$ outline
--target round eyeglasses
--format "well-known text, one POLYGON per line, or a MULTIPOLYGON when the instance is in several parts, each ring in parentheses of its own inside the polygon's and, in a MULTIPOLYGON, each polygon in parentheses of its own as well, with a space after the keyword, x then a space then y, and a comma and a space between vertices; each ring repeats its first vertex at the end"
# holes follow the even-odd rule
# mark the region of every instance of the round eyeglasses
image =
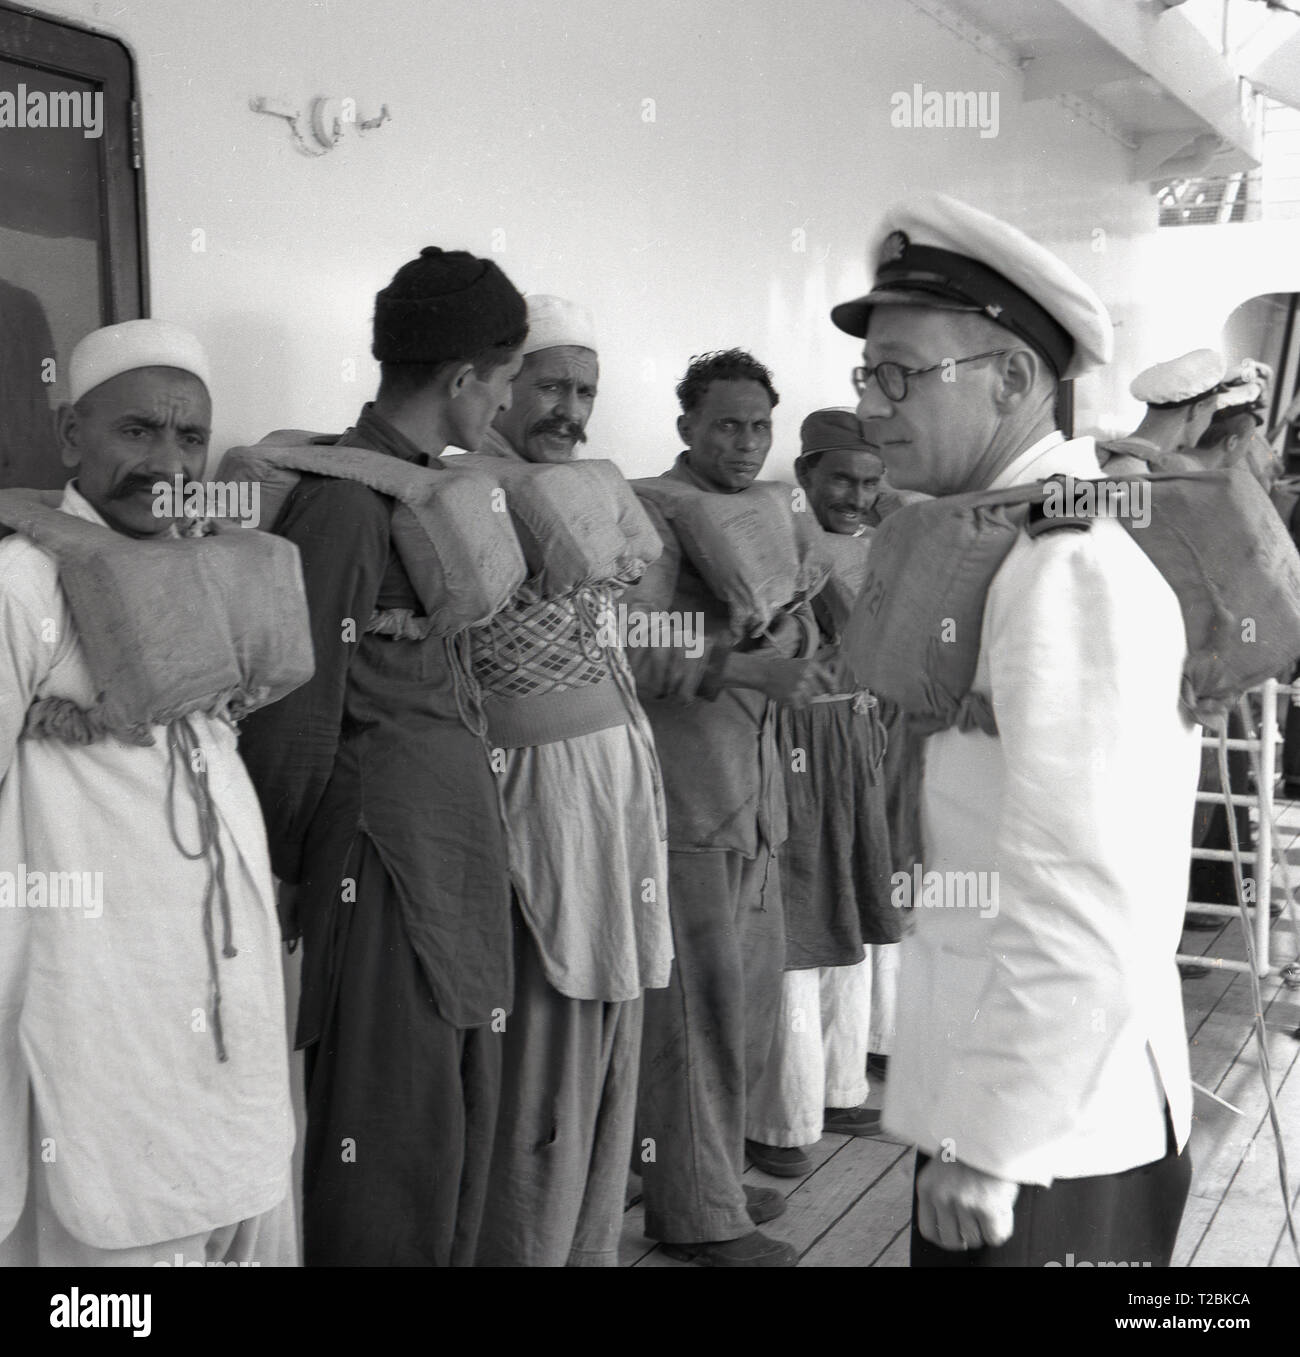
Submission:
POLYGON ((864 395, 871 380, 875 379, 883 395, 889 400, 896 403, 905 400, 908 393, 908 379, 944 368, 1002 355, 1011 350, 1003 349, 956 359, 945 359, 938 363, 922 368, 911 368, 889 360, 873 366, 859 366, 852 370, 851 377, 855 392, 860 397, 864 395))

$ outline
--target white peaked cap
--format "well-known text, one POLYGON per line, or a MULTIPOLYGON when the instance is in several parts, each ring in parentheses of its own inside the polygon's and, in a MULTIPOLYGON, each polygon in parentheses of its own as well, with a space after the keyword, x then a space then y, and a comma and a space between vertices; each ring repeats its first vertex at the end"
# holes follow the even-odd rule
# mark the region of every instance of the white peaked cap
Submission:
POLYGON ((592 313, 585 307, 554 295, 539 294, 526 296, 529 331, 527 340, 522 349, 524 355, 548 348, 563 346, 581 347, 596 351, 597 347, 592 313))
POLYGON ((943 193, 923 193, 895 203, 885 211, 869 250, 868 265, 874 267, 875 284, 871 292, 832 309, 832 323, 852 336, 865 337, 872 308, 882 305, 900 305, 982 313, 1035 346, 1052 360, 1062 378, 1075 378, 1112 360, 1114 328, 1105 306, 1093 289, 1051 251, 1013 225, 943 193))
POLYGON ((211 391, 210 370, 206 354, 196 337, 182 328, 161 320, 141 319, 124 322, 94 331, 83 338, 74 349, 69 364, 70 399, 75 403, 91 390, 118 375, 141 368, 156 367, 176 368, 194 374, 211 391))
POLYGON ((1223 357, 1212 349, 1204 348, 1189 352, 1177 358, 1151 366, 1137 375, 1130 384, 1130 393, 1134 398, 1150 405, 1160 406, 1186 403, 1206 396, 1215 391, 1225 378, 1225 363, 1223 357))

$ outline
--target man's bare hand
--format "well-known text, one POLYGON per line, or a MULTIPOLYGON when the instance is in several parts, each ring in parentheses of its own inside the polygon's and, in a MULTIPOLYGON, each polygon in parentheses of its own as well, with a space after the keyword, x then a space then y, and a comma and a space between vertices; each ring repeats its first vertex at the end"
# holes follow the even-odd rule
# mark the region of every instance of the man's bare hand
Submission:
POLYGON ((1004 1244, 1011 1236, 1014 1223, 1013 1208, 1019 1192, 1019 1184, 997 1178, 960 1163, 931 1159, 917 1178, 917 1226, 923 1238, 947 1250, 960 1251, 1004 1244))
POLYGON ((827 666, 814 658, 790 659, 763 652, 749 652, 729 655, 722 682, 725 686, 749 688, 760 692, 781 705, 796 707, 805 705, 813 697, 834 690, 835 676, 827 666))

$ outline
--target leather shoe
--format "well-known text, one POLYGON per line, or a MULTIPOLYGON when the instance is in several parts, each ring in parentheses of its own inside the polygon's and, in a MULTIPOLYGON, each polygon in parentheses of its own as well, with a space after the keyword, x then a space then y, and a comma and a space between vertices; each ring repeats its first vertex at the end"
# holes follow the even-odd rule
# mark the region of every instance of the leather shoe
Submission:
POLYGON ((812 1161, 804 1149, 800 1147, 775 1147, 746 1139, 745 1144, 746 1153, 754 1166, 772 1175, 782 1177, 804 1177, 812 1171, 812 1161))
POLYGON ((783 1194, 775 1189, 742 1184, 746 1199, 747 1211, 754 1225, 760 1225, 776 1218, 785 1213, 788 1205, 783 1194))
POLYGON ((698 1243, 665 1243, 660 1246, 667 1255, 676 1259, 714 1267, 795 1267, 799 1258, 791 1245, 771 1239, 757 1230, 737 1239, 698 1243))
POLYGON ((1209 931, 1221 929, 1229 920, 1225 917, 1190 911, 1184 915, 1184 928, 1195 931, 1209 931))
POLYGON ((862 1105, 854 1108, 825 1108, 823 1115, 823 1132, 828 1133, 866 1137, 879 1135, 881 1131, 881 1111, 862 1105))

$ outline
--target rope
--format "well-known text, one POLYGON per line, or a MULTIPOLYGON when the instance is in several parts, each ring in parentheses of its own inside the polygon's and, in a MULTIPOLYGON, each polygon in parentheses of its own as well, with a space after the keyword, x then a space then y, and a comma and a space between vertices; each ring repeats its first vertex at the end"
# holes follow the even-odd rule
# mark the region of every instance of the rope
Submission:
MULTIPOLYGON (((1234 886, 1240 918, 1245 939, 1254 1016, 1252 1024, 1267 1101, 1269 1117, 1276 1144, 1279 1177, 1283 1198, 1287 1229, 1296 1259, 1300 1264, 1300 1246, 1292 1211, 1286 1155, 1273 1089, 1263 1013, 1264 1007, 1259 983, 1257 956, 1251 922, 1244 899, 1242 862, 1235 815, 1231 797, 1227 758, 1227 718, 1219 722, 1217 752, 1221 787, 1226 799, 1228 828, 1234 867, 1234 886)), ((1266 910, 1270 907, 1271 864, 1264 864, 1264 878, 1255 907, 1266 910)), ((1247 712, 1247 730, 1252 723, 1247 712)))
MULTIPOLYGON (((457 708, 462 722, 471 733, 488 747, 487 739, 488 723, 483 707, 482 689, 473 671, 471 633, 466 630, 444 638, 445 655, 452 676, 457 708)), ((492 751, 488 748, 489 759, 492 751)))
POLYGON ((124 742, 145 747, 153 745, 154 739, 147 725, 129 726, 113 720, 99 703, 86 709, 72 699, 56 696, 46 696, 35 700, 26 713, 22 735, 28 738, 61 740, 68 743, 85 746, 113 735, 124 742))
MULTIPOLYGON (((1286 907, 1293 929, 1293 941, 1297 950, 1292 962, 1300 962, 1300 916, 1294 896, 1290 863, 1276 833, 1271 833, 1270 838, 1271 855, 1282 869, 1285 881, 1286 907)), ((1239 711, 1248 741, 1262 739, 1262 726, 1257 730, 1249 706, 1248 695, 1243 695, 1239 700, 1239 711)), ((1259 748, 1252 746, 1248 751, 1252 771, 1257 789, 1263 787, 1259 748)))
POLYGON ((177 850, 190 861, 206 860, 208 871, 203 906, 202 925, 208 960, 211 996, 211 1021, 218 1062, 228 1061, 221 1020, 221 990, 214 935, 213 900, 219 900, 222 918, 222 955, 229 960, 238 954, 233 944, 230 900, 225 878, 224 851, 221 844, 219 820, 208 783, 206 762, 198 739, 187 717, 181 717, 168 726, 168 777, 166 803, 169 831, 177 850), (175 787, 177 764, 183 764, 185 779, 196 807, 199 833, 199 846, 193 853, 182 843, 176 821, 175 787))

